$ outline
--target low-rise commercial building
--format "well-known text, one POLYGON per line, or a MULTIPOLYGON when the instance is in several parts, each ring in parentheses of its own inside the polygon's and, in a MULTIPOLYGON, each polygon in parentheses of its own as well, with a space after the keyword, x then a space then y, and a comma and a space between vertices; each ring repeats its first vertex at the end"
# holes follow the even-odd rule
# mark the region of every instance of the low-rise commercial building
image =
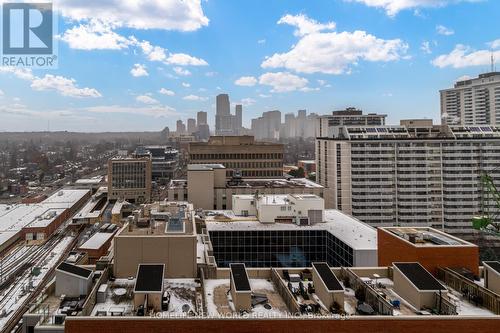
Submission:
POLYGON ((433 274, 436 274, 439 267, 444 268, 461 269, 465 268, 476 276, 479 276, 479 250, 478 246, 438 230, 426 227, 381 227, 377 229, 378 255, 378 265, 383 266, 390 265, 394 262, 418 262, 427 270, 433 274))
POLYGON ((242 177, 251 178, 274 178, 283 176, 283 162, 284 148, 282 144, 261 142, 256 142, 253 136, 211 136, 207 142, 194 142, 190 143, 188 148, 190 164, 223 164, 226 168, 226 176, 231 177, 236 174, 242 177))
POLYGON ((136 211, 128 218, 127 222, 120 230, 114 238, 114 275, 119 278, 125 278, 136 275, 138 265, 143 263, 160 264, 165 264, 165 276, 171 278, 192 278, 196 276, 197 241, 193 207, 188 202, 162 202, 142 206, 140 211, 136 211))
POLYGON ((187 168, 187 179, 179 179, 171 181, 167 189, 167 200, 172 201, 183 200, 192 203, 194 207, 209 210, 232 210, 232 195, 247 194, 311 194, 323 197, 324 187, 304 178, 295 178, 291 179, 279 178, 274 178, 266 179, 233 177, 229 179, 226 178, 226 168, 221 164, 190 164, 187 168))

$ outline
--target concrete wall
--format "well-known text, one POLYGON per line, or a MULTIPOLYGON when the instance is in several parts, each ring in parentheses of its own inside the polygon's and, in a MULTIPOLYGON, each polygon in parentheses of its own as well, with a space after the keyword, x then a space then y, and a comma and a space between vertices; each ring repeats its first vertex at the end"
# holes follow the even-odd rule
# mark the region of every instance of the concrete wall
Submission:
POLYGON ((134 310, 136 310, 140 305, 144 304, 146 296, 147 294, 147 309, 146 307, 145 309, 146 315, 149 307, 151 307, 156 311, 161 311, 162 292, 158 292, 160 293, 134 293, 134 310))
POLYGON ((251 291, 236 291, 236 290, 233 279, 231 277, 230 281, 230 285, 232 300, 236 311, 250 311, 251 309, 251 291))
POLYGON ((214 170, 204 170, 202 171, 188 171, 188 184, 190 184, 187 189, 188 193, 188 200, 194 204, 195 208, 209 209, 210 210, 214 209, 214 170))
POLYGON ((374 267, 378 265, 378 259, 377 250, 375 249, 372 249, 368 250, 354 250, 354 259, 353 266, 358 267, 374 267))
POLYGON ((418 310, 422 308, 423 304, 421 302, 419 291, 411 283, 399 270, 395 268, 393 272, 394 291, 418 310))
POLYGON ((339 304, 342 310, 344 307, 344 290, 338 291, 332 291, 328 290, 322 279, 320 277, 314 266, 312 270, 314 289, 315 287, 315 294, 320 298, 321 302, 325 305, 328 310, 330 310, 332 306, 335 302, 339 304))
POLYGON ((237 198, 236 196, 232 196, 232 210, 234 211, 235 215, 244 215, 242 211, 246 211, 248 215, 256 215, 257 213, 255 202, 255 198, 253 196, 249 198, 237 198))
POLYGON ((76 297, 82 295, 87 295, 92 285, 92 275, 87 279, 81 278, 62 272, 56 270, 56 285, 55 294, 56 296, 65 295, 69 297, 76 297))
POLYGON ((483 263, 484 265, 484 287, 500 295, 500 274, 491 268, 485 263, 483 263))
POLYGON ((114 239, 114 275, 119 278, 126 278, 132 276, 136 276, 137 268, 140 263, 157 263, 166 265, 165 277, 170 278, 191 278, 196 277, 197 273, 196 268, 196 235, 192 235, 172 236, 168 235, 154 236, 150 235, 144 236, 139 235, 123 236, 118 235, 114 239))

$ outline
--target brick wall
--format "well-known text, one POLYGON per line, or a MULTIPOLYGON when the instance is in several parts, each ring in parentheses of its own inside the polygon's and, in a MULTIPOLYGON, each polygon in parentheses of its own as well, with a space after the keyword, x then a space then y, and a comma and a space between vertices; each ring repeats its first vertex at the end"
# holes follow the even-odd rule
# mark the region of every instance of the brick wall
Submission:
POLYGON ((442 333, 446 332, 455 333, 468 333, 472 332, 491 333, 497 333, 500 326, 500 317, 495 317, 479 319, 458 319, 461 317, 455 317, 448 319, 436 317, 428 317, 402 318, 390 317, 382 319, 374 317, 358 317, 357 319, 339 320, 283 319, 266 320, 262 319, 243 319, 239 320, 229 319, 220 320, 200 319, 142 319, 130 317, 125 319, 113 318, 102 319, 97 317, 87 318, 70 317, 66 319, 65 333, 97 333, 101 332, 112 333, 138 333, 143 332, 168 333, 172 332, 195 333, 217 333, 222 332, 241 333, 245 332, 258 333, 330 332, 341 333, 369 332, 392 333, 420 333, 425 332, 442 333))
POLYGON ((444 246, 422 247, 417 247, 382 229, 377 229, 378 245, 378 266, 391 266, 393 262, 420 262, 431 274, 437 274, 437 267, 447 267, 452 268, 463 267, 468 269, 479 276, 479 248, 476 246, 444 246))

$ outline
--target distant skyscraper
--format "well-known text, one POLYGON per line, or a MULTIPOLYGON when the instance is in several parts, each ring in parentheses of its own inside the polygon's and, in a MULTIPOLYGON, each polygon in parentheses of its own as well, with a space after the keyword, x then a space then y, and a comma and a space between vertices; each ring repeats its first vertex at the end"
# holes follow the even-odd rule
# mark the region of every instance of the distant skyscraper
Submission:
POLYGON ((216 131, 215 131, 217 135, 231 135, 235 134, 234 128, 235 120, 233 115, 231 115, 230 110, 229 96, 226 94, 219 94, 216 98, 216 120, 215 118, 216 131))
POLYGON ((252 120, 252 131, 256 139, 279 139, 279 134, 281 126, 281 113, 278 109, 273 111, 268 111, 263 113, 261 117, 252 120))
POLYGON ((216 96, 216 114, 219 115, 230 115, 230 105, 229 98, 228 94, 220 94, 216 96))
POLYGON ((187 121, 187 130, 189 134, 195 133, 197 129, 196 126, 196 120, 192 118, 189 118, 187 121))
POLYGON ((235 128, 236 130, 240 130, 242 127, 242 106, 241 104, 237 104, 235 107, 235 128))
POLYGON ((186 132, 186 128, 182 120, 178 120, 176 123, 176 135, 183 134, 186 132))
POLYGON ((451 125, 500 125, 500 72, 488 72, 490 73, 480 74, 478 78, 463 80, 456 82, 453 88, 442 90, 440 91, 441 99, 441 112, 442 122, 451 125))
POLYGON ((198 126, 202 125, 207 124, 207 112, 202 111, 198 111, 200 112, 197 112, 197 122, 198 126))

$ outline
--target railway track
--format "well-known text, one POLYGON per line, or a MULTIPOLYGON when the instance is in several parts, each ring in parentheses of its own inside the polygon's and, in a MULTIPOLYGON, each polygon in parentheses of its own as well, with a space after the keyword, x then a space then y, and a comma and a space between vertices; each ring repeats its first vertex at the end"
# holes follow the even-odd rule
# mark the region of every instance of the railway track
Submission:
MULTIPOLYGON (((22 272, 20 276, 16 275, 14 279, 15 284, 11 284, 0 300, 0 309, 2 309, 15 297, 19 294, 20 289, 25 287, 29 283, 29 279, 31 272, 30 268, 41 264, 46 260, 50 259, 49 256, 63 239, 70 235, 62 232, 56 232, 46 243, 39 247, 23 265, 27 268, 22 272)), ((34 290, 28 291, 28 295, 17 308, 6 323, 1 329, 1 332, 10 332, 22 318, 23 315, 27 310, 30 304, 36 296, 40 294, 45 286, 54 276, 55 267, 63 260, 76 244, 78 238, 78 234, 62 251, 62 254, 55 264, 50 266, 49 270, 47 271, 42 279, 34 290)))

